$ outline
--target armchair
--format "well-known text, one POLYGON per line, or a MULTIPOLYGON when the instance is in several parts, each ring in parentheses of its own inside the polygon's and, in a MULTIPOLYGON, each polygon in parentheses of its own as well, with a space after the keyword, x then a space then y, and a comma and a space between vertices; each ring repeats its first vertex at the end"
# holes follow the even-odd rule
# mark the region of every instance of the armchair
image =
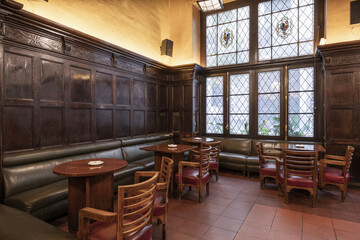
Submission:
POLYGON ((279 155, 269 154, 264 152, 263 142, 258 142, 257 145, 259 156, 259 165, 260 183, 260 187, 263 191, 265 180, 267 178, 271 178, 275 180, 277 188, 278 187, 279 187, 278 177, 277 176, 277 172, 279 172, 279 170, 277 171, 278 166, 280 157, 279 155))
POLYGON ((319 182, 320 188, 324 188, 328 184, 337 186, 341 191, 341 201, 344 201, 346 197, 348 183, 350 179, 349 169, 351 164, 353 154, 355 149, 351 146, 347 146, 345 156, 341 156, 331 155, 328 154, 323 157, 325 158, 320 160, 320 169, 319 182))

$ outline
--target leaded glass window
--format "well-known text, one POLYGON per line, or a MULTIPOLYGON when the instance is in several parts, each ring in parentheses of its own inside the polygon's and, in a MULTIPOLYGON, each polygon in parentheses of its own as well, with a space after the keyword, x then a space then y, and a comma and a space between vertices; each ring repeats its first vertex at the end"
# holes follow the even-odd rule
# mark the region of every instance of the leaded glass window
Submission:
POLYGON ((258 57, 259 61, 308 55, 312 55, 314 52, 314 0, 274 0, 263 2, 258 4, 258 57))
POLYGON ((250 25, 249 21, 250 15, 250 11, 249 6, 226 11, 206 16, 206 63, 207 67, 246 63, 249 62, 249 41, 250 25))
POLYGON ((290 69, 288 72, 289 79, 288 92, 288 135, 295 137, 314 137, 314 67, 309 67, 305 68, 290 69))
POLYGON ((280 71, 270 71, 266 72, 259 72, 258 75, 258 135, 275 136, 280 136, 280 71))
POLYGON ((224 109, 223 107, 224 81, 223 76, 216 76, 212 77, 208 77, 206 80, 206 133, 223 134, 223 125, 224 121, 223 116, 224 109))
POLYGON ((249 134, 249 115, 250 89, 249 85, 250 81, 250 74, 247 73, 245 74, 230 75, 230 93, 229 97, 230 109, 229 114, 230 114, 229 118, 230 134, 236 134, 245 135, 249 134))

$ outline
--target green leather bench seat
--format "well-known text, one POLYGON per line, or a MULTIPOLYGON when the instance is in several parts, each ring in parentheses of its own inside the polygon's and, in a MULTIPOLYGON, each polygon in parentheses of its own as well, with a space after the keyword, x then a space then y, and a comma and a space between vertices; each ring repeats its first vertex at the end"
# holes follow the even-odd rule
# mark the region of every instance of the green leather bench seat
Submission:
POLYGON ((74 240, 77 238, 75 236, 65 232, 25 212, 0 204, 0 225, 2 230, 0 232, 0 239, 7 240, 32 239, 41 240, 74 240))
POLYGON ((132 163, 128 163, 128 165, 123 169, 114 173, 114 188, 116 193, 117 191, 117 187, 118 185, 122 185, 133 184, 134 182, 134 173, 137 171, 143 171, 146 169, 141 165, 132 163))

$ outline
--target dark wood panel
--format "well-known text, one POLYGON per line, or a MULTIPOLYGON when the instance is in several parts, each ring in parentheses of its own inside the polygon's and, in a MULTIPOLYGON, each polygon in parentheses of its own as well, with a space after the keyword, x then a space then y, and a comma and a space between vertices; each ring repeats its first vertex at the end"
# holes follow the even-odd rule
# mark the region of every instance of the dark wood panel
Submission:
POLYGON ((74 108, 70 110, 70 133, 71 137, 70 142, 73 143, 90 142, 91 140, 91 109, 74 109, 74 108))
POLYGON ((172 112, 172 131, 180 131, 181 129, 181 125, 180 112, 172 112))
MULTIPOLYGON (((193 121, 188 121, 184 120, 183 123, 183 127, 182 131, 185 132, 192 132, 193 128, 192 130, 193 121)), ((192 112, 190 111, 184 111, 184 117, 182 118, 187 119, 192 119, 192 112)))
POLYGON ((33 99, 33 78, 32 80, 33 72, 32 68, 33 64, 33 60, 31 57, 18 54, 10 53, 6 52, 4 58, 4 74, 5 94, 5 98, 12 99, 33 99))
POLYGON ((71 101, 76 102, 91 102, 91 70, 87 69, 84 69, 76 67, 71 67, 70 71, 71 93, 71 101))
POLYGON ((156 133, 157 131, 157 115, 156 111, 147 111, 147 119, 146 123, 147 127, 147 133, 156 133))
POLYGON ((97 109, 96 112, 96 139, 99 140, 112 139, 113 137, 113 131, 112 110, 104 109, 97 109))
POLYGON ((96 73, 95 82, 96 82, 95 87, 95 100, 97 104, 111 104, 112 102, 112 75, 99 72, 96 73))
POLYGON ((57 108, 44 107, 40 108, 40 118, 41 134, 40 139, 42 148, 43 147, 54 146, 59 145, 63 145, 64 143, 64 133, 63 108, 57 108))
POLYGON ((172 103, 173 108, 178 109, 182 108, 184 106, 183 103, 183 86, 173 86, 172 89, 173 89, 172 94, 173 92, 173 105, 172 103))
POLYGON ((330 110, 328 113, 327 127, 327 131, 328 135, 327 138, 332 139, 353 139, 354 128, 353 123, 353 111, 351 110, 342 110, 338 109, 340 110, 330 110))
POLYGON ((355 83, 354 74, 352 73, 347 72, 345 73, 330 74, 330 85, 328 89, 329 93, 330 101, 329 103, 333 105, 334 104, 338 105, 339 104, 352 104, 354 103, 355 89, 355 83))
POLYGON ((167 132, 168 130, 168 123, 169 121, 168 116, 168 112, 160 112, 159 115, 159 131, 162 132, 167 132))
POLYGON ((146 106, 150 108, 155 108, 156 106, 156 84, 154 83, 147 83, 146 86, 146 106))
POLYGON ((168 96, 168 86, 164 85, 158 85, 158 107, 161 108, 167 108, 168 106, 169 101, 168 96))
MULTIPOLYGON (((185 85, 184 88, 184 109, 189 110, 193 109, 192 108, 192 102, 193 98, 192 91, 192 86, 190 85, 185 85)), ((189 119, 191 119, 190 117, 189 119)))
POLYGON ((143 111, 133 111, 132 123, 133 123, 132 127, 132 131, 133 135, 139 135, 144 134, 145 130, 145 112, 143 111))
POLYGON ((120 105, 130 105, 130 79, 117 76, 116 79, 116 103, 120 105))
POLYGON ((40 90, 39 88, 40 94, 40 100, 61 101, 63 101, 63 64, 49 61, 45 60, 41 60, 41 68, 42 70, 41 75, 40 90))
POLYGON ((145 105, 145 85, 143 81, 134 80, 133 83, 132 93, 133 99, 133 105, 137 107, 144 107, 145 105))
POLYGON ((130 110, 116 110, 115 115, 115 127, 116 137, 121 137, 130 136, 130 110))
POLYGON ((25 149, 33 148, 33 136, 34 130, 33 125, 34 127, 33 120, 33 107, 11 106, 6 106, 4 109, 4 130, 5 132, 3 140, 5 144, 4 150, 5 152, 10 151, 25 149))

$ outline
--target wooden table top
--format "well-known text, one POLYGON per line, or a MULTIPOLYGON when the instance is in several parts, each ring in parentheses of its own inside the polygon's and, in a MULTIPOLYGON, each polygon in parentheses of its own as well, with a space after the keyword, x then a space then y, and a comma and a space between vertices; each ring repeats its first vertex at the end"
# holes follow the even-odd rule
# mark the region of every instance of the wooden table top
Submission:
POLYGON ((274 146, 275 149, 283 151, 286 150, 292 150, 307 151, 311 151, 326 152, 325 148, 321 145, 315 144, 316 145, 310 144, 293 144, 283 143, 279 143, 274 146))
POLYGON ((214 141, 214 139, 206 137, 186 137, 188 138, 183 138, 182 141, 190 143, 199 143, 197 144, 203 143, 210 142, 214 141))
POLYGON ((53 168, 53 173, 66 176, 73 177, 78 177, 91 176, 100 175, 117 171, 127 166, 127 162, 125 160, 108 158, 97 158, 95 159, 91 159, 77 160, 65 163, 58 165, 53 168), (103 164, 94 166, 87 164, 91 161, 103 161, 103 164))
POLYGON ((145 147, 139 148, 142 150, 148 151, 152 151, 164 153, 175 154, 184 153, 182 152, 188 151, 194 148, 196 148, 197 147, 193 145, 189 145, 173 144, 177 146, 175 147, 170 147, 168 146, 172 144, 168 144, 164 143, 166 144, 161 144, 145 147))

